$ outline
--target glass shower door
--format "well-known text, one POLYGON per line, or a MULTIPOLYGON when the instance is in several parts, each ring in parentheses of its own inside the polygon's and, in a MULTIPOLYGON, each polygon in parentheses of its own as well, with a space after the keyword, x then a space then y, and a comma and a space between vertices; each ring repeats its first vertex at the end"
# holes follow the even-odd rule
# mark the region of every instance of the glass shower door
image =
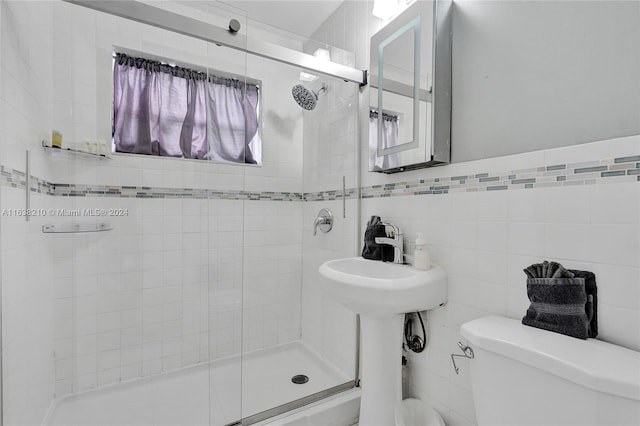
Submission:
MULTIPOLYGON (((261 168, 245 168, 245 190, 254 196, 244 202, 244 261, 242 357, 242 416, 248 425, 297 408, 355 386, 357 337, 355 315, 328 298, 321 290, 318 268, 324 260, 355 255, 356 200, 355 193, 357 139, 358 85, 338 79, 314 74, 304 69, 250 54, 247 58, 247 77, 262 80, 262 136, 265 161, 261 168), (292 96, 292 87, 301 84, 318 94, 316 108, 310 111, 301 108, 292 96), (329 208, 335 216, 332 232, 313 235, 313 222, 321 208, 329 208), (343 177, 346 191, 343 204, 343 177)), ((249 20, 249 36, 311 54, 323 50, 316 55, 348 63, 349 53, 290 33, 286 29, 269 27, 249 20)))
MULTIPOLYGON (((58 45, 58 51, 69 52, 71 69, 66 68, 54 80, 54 93, 72 89, 69 107, 55 109, 69 112, 66 146, 95 154, 106 140, 108 159, 88 157, 89 163, 76 157, 76 168, 69 168, 54 181, 59 192, 52 197, 75 208, 94 208, 115 213, 99 220, 107 222, 112 230, 102 233, 70 236, 72 267, 65 277, 72 282, 71 356, 56 363, 66 362, 71 368, 71 388, 61 388, 56 398, 73 395, 60 400, 51 424, 94 424, 102 421, 108 424, 207 424, 209 420, 208 333, 208 240, 201 231, 207 229, 210 216, 207 197, 202 195, 207 170, 196 160, 111 152, 114 53, 123 53, 143 60, 196 65, 206 58, 205 44, 170 31, 74 5, 59 3, 60 13, 54 12, 54 21, 64 23, 64 17, 70 17, 58 45), (85 123, 85 111, 95 111, 93 122, 85 123), (72 185, 68 194, 61 192, 65 185, 72 185)), ((158 2, 151 7, 164 10, 165 4, 158 2)), ((184 9, 171 12, 186 14, 191 10, 184 9)), ((64 119, 53 117, 57 127, 64 119)), ((55 218, 64 225, 66 218, 55 218)))
MULTIPOLYGON (((3 411, 6 424, 89 425, 225 424, 240 419, 240 363, 226 361, 239 353, 241 325, 242 247, 242 166, 213 163, 209 161, 112 152, 114 52, 206 72, 219 69, 219 58, 234 59, 235 68, 227 70, 244 78, 245 54, 223 52, 219 47, 175 32, 65 2, 0 2, 0 14, 2 102, 2 128, 8 136, 0 142, 0 208, 13 210, 0 218, 1 280, 3 295, 3 411), (21 212, 29 206, 42 213, 27 220, 21 212), (53 147, 52 129, 62 134, 62 147, 53 147)), ((159 1, 149 7, 209 23, 214 13, 188 6, 159 1)))
MULTIPOLYGON (((355 316, 321 293, 318 266, 327 259, 356 255, 357 201, 357 85, 339 79, 310 75, 302 69, 184 35, 184 28, 208 24, 225 30, 232 18, 240 21, 239 41, 243 36, 324 57, 347 65, 354 62, 348 52, 248 20, 246 13, 222 5, 199 2, 145 2, 127 10, 128 2, 102 2, 103 11, 65 2, 29 2, 0 0, 0 67, 3 139, 0 143, 0 230, 3 342, 3 413, 6 424, 87 425, 211 424, 251 423, 354 385, 357 369, 355 316), (258 86, 261 99, 254 111, 260 124, 255 134, 243 135, 242 144, 262 139, 261 164, 234 164, 114 150, 114 60, 125 54, 140 68, 161 69, 173 76, 176 67, 236 87, 258 86), (296 83, 320 93, 315 111, 303 111, 289 94, 296 83), (331 208, 335 218, 333 231, 313 236, 313 222, 320 208, 331 208), (188 24, 179 28, 160 28, 149 21, 170 14, 169 22, 188 24), (115 16, 142 11, 136 20, 115 16), (26 218, 27 207, 42 213, 26 218)), ((156 120, 155 127, 174 125, 170 120, 156 120)))

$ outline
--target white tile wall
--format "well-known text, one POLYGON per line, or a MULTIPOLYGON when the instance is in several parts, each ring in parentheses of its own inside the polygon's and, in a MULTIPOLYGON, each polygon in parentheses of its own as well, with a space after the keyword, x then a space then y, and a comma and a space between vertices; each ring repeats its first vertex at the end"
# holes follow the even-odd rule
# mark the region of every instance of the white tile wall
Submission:
POLYGON ((347 200, 347 219, 342 217, 342 201, 317 201, 304 203, 303 246, 302 333, 303 340, 308 343, 322 355, 349 377, 355 378, 356 330, 356 321, 355 314, 328 297, 320 287, 320 282, 325 279, 318 272, 318 266, 329 259, 356 256, 356 200, 347 200), (313 222, 321 208, 329 208, 334 214, 333 229, 328 233, 319 232, 313 237, 313 222))
POLYGON ((301 331, 302 251, 302 231, 303 207, 301 202, 284 202, 246 201, 244 205, 244 238, 243 307, 243 349, 251 351, 299 339, 301 331))
MULTIPOLYGON (((302 192, 302 111, 288 95, 297 80, 299 70, 262 59, 225 51, 215 46, 61 2, 3 2, 2 49, 15 61, 3 61, 1 103, 5 134, 0 150, 3 165, 24 170, 24 146, 32 146, 32 173, 49 181, 66 183, 264 191, 302 192), (110 140, 111 50, 114 45, 250 76, 263 82, 262 122, 264 163, 261 168, 114 154, 112 160, 78 158, 59 152, 42 152, 40 140, 48 140, 52 127, 63 132, 63 146, 81 148, 84 140, 110 140)), ((48 359, 50 374, 37 376, 45 383, 37 387, 47 398, 158 373, 300 338, 302 207, 300 203, 232 201, 45 197, 44 205, 68 209, 90 207, 127 208, 128 216, 108 219, 115 231, 90 235, 39 235, 46 242, 47 258, 39 262, 38 272, 48 276, 37 284, 49 284, 50 295, 32 307, 51 316, 44 324, 51 329, 36 331, 51 348, 38 353, 48 359)), ((39 423, 49 399, 39 408, 40 399, 26 400, 26 393, 15 392, 15 406, 34 404, 31 424, 39 423)), ((17 267, 3 270, 3 285, 10 289, 23 280, 17 267)), ((16 368, 15 377, 5 376, 5 384, 19 383, 25 372, 16 368)), ((13 350, 17 360, 27 348, 16 344, 4 348, 13 350)), ((67 223, 70 218, 50 218, 51 223, 67 223)), ((18 322, 4 325, 18 332, 18 322)), ((14 415, 28 415, 17 408, 14 415)))
MULTIPOLYGON (((3 396, 4 421, 8 424, 40 424, 46 413, 54 393, 53 386, 55 373, 53 332, 59 321, 54 319, 53 288, 49 273, 53 268, 52 247, 46 240, 40 229, 40 220, 26 222, 24 218, 12 217, 2 217, 0 224, 2 236, 0 240, 0 255, 2 259, 2 272, 3 396)), ((24 208, 24 192, 2 188, 0 194, 3 209, 24 208)), ((39 208, 46 205, 47 197, 34 195, 32 199, 32 207, 39 208)))
POLYGON ((305 112, 304 131, 304 192, 314 192, 341 189, 344 175, 347 188, 353 188, 357 185, 355 171, 357 130, 358 92, 356 84, 331 79, 324 77, 313 84, 318 85, 325 81, 328 87, 327 91, 321 93, 317 107, 313 111, 305 112))
MULTIPOLYGON (((40 222, 2 221, 3 294, 5 377, 5 419, 10 423, 38 423, 55 391, 57 395, 144 376, 293 339, 300 335, 347 374, 354 369, 354 315, 324 297, 318 287, 317 265, 328 258, 356 255, 358 234, 355 201, 349 200, 346 219, 341 219, 341 201, 298 203, 197 200, 54 199, 37 197, 38 202, 69 208, 96 206, 129 208, 130 216, 111 219, 116 231, 92 236, 45 236, 39 233, 40 222), (337 212, 334 232, 311 237, 311 224, 321 206, 337 212), (28 262, 38 258, 38 269, 28 262)), ((47 179, 66 182, 231 189, 313 191, 341 188, 343 174, 349 187, 356 184, 354 139, 358 134, 353 117, 358 104, 351 87, 332 81, 316 112, 302 114, 288 96, 289 84, 278 76, 298 73, 260 59, 211 64, 262 79, 265 84, 263 122, 264 168, 247 168, 174 160, 117 156, 111 161, 82 161, 53 158, 35 148, 53 127, 63 131, 66 143, 109 137, 110 63, 107 59, 113 44, 205 65, 217 60, 217 48, 200 43, 183 43, 183 38, 63 3, 2 1, 2 85, 0 93, 5 141, 0 147, 3 164, 22 169, 25 146, 34 146, 34 165, 47 179)), ((361 220, 377 213, 397 222, 408 236, 424 230, 434 259, 450 272, 450 300, 447 306, 429 313, 431 338, 427 353, 410 356, 409 395, 429 400, 451 424, 474 424, 467 365, 461 364, 462 375, 453 375, 448 354, 455 350, 460 324, 489 312, 519 318, 527 305, 521 267, 551 256, 569 267, 591 269, 599 276, 600 330, 603 339, 639 350, 640 296, 638 289, 640 192, 636 183, 607 185, 468 194, 363 200, 361 220)), ((620 140, 461 164, 403 174, 402 178, 511 170, 531 166, 591 160, 640 152, 637 137, 620 140)), ((345 2, 313 38, 356 53, 355 66, 368 69, 368 36, 383 24, 370 15, 367 2, 345 2)), ((2 189, 2 207, 22 206, 21 193, 2 189)), ((392 177, 362 171, 362 185, 395 181, 392 177)), ((366 89, 359 100, 361 117, 369 106, 366 89)))
MULTIPOLYGON (((38 221, 27 222, 22 218, 4 216, 0 220, 0 245, 2 297, 3 419, 6 424, 40 424, 48 409, 54 392, 55 366, 53 352, 53 328, 54 324, 52 288, 48 273, 52 270, 51 249, 40 232, 38 221)), ((42 17, 51 11, 49 4, 38 5, 28 2, 1 1, 0 6, 0 135, 0 158, 3 165, 24 169, 26 151, 50 126, 51 85, 46 70, 51 69, 51 44, 48 39, 40 40, 41 35, 51 33, 52 23, 42 17)), ((0 195, 2 209, 24 208, 24 192, 2 188, 0 195)), ((44 197, 33 194, 32 207, 45 206, 44 197)))
MULTIPOLYGON (((357 255, 358 246, 356 237, 357 217, 356 201, 352 199, 346 201, 346 217, 343 217, 343 202, 339 199, 334 201, 303 202, 303 271, 302 308, 302 338, 340 370, 349 377, 355 378, 356 330, 356 319, 354 314, 325 295, 319 286, 322 279, 317 268, 326 260, 357 255), (328 233, 319 232, 313 237, 313 222, 321 208, 329 208, 334 214, 334 228, 328 233)), ((304 114, 303 192, 308 193, 333 190, 340 191, 343 185, 343 177, 347 189, 358 187, 356 151, 358 132, 357 122, 359 89, 356 85, 322 76, 309 85, 316 91, 326 81, 329 90, 321 93, 317 108, 304 114)), ((353 45, 340 45, 346 33, 352 34, 353 22, 345 22, 345 13, 354 14, 356 9, 353 2, 345 2, 318 30, 305 46, 305 51, 312 53, 319 47, 330 49, 332 61, 354 66, 353 45)))
POLYGON ((50 235, 54 245, 60 249, 54 253, 57 266, 55 270, 56 396, 171 370, 189 365, 238 354, 242 350, 256 350, 300 338, 301 245, 302 205, 298 202, 212 200, 112 199, 74 199, 54 198, 55 202, 68 208, 113 207, 128 209, 129 216, 108 219, 115 229, 111 232, 89 235, 50 235))
MULTIPOLYGON (((346 217, 343 217, 343 204, 338 194, 338 201, 316 201, 303 203, 303 265, 302 314, 302 338, 348 377, 355 378, 356 330, 355 314, 330 299, 320 288, 320 281, 326 278, 319 276, 318 267, 325 261, 334 258, 354 256, 357 250, 355 235, 357 213, 355 200, 349 199, 346 203, 346 217), (334 214, 333 229, 328 233, 319 232, 313 237, 313 222, 321 208, 329 208, 334 214)), ((315 90, 325 81, 328 87, 327 91, 321 93, 317 108, 304 114, 304 167, 303 192, 308 193, 331 190, 341 191, 344 183, 348 190, 358 186, 356 170, 358 94, 357 85, 321 76, 311 84, 315 90)), ((345 22, 337 20, 337 30, 345 31, 345 22)), ((336 19, 334 14, 329 22, 336 19)))
MULTIPOLYGON (((475 421, 467 364, 462 359, 460 376, 453 372, 449 354, 457 351, 458 329, 462 323, 484 315, 497 314, 517 318, 522 316, 528 305, 522 268, 546 258, 554 258, 569 267, 591 270, 598 276, 599 300, 600 338, 640 351, 640 299, 638 281, 640 274, 640 184, 608 181, 612 184, 544 189, 367 199, 362 202, 362 224, 374 213, 396 222, 404 229, 409 252, 414 248, 411 242, 417 232, 425 232, 434 262, 442 265, 449 272, 449 303, 443 308, 429 312, 430 342, 423 354, 411 354, 405 397, 417 397, 429 402, 442 414, 448 425, 472 425, 475 421)), ((626 155, 637 155, 640 150, 639 137, 630 137, 575 146, 407 172, 391 176, 367 172, 367 163, 361 165, 362 186, 435 177, 487 172, 504 172, 538 166, 592 161, 626 155)), ((317 32, 315 38, 342 48, 355 50, 356 68, 369 69, 369 37, 384 24, 371 16, 371 2, 345 2, 317 32), (343 22, 348 22, 349 31, 341 31, 343 22)), ((367 159, 367 131, 368 89, 360 90, 360 135, 361 157, 367 159)))
MULTIPOLYGON (((302 111, 289 96, 292 85, 296 83, 299 71, 295 68, 173 33, 62 2, 53 2, 53 15, 46 18, 55 20, 53 40, 56 52, 56 65, 53 69, 53 125, 63 133, 63 145, 84 149, 84 141, 103 142, 108 145, 111 138, 112 67, 111 56, 114 46, 172 59, 188 64, 244 75, 262 81, 263 89, 262 109, 263 167, 251 167, 129 155, 114 155, 111 161, 92 161, 78 162, 75 158, 58 160, 51 180, 55 182, 75 182, 88 184, 181 187, 202 187, 226 190, 301 191, 302 162, 302 111)), ((155 6, 167 7, 163 2, 154 2, 155 6)), ((177 8, 184 12, 191 8, 177 8)))
MULTIPOLYGON (((458 331, 461 324, 475 318, 492 314, 521 318, 528 306, 523 268, 544 259, 554 259, 566 267, 594 271, 598 282, 600 339, 640 351, 640 296, 638 283, 640 274, 640 183, 629 182, 573 187, 551 188, 368 199, 362 202, 362 220, 373 214, 380 214, 401 226, 410 242, 417 232, 425 232, 434 262, 443 266, 449 275, 449 301, 446 306, 429 312, 431 340, 424 354, 409 354, 409 385, 406 397, 417 397, 427 400, 441 412, 448 424, 471 424, 475 423, 467 364, 463 362, 459 376, 454 373, 448 355, 457 351, 456 342, 461 339, 458 331)), ((608 156, 615 157, 640 153, 640 136, 621 144, 619 139, 572 147, 575 156, 570 155, 562 161, 578 157, 600 159, 598 152, 602 146, 608 145, 608 156)), ((541 154, 550 161, 528 163, 529 167, 556 163, 557 152, 546 151, 541 154)), ((513 170, 513 157, 504 157, 490 162, 501 161, 504 173, 513 170)), ((451 176, 454 165, 437 168, 441 176, 451 176)), ((476 161, 475 173, 485 172, 483 161, 476 161)))

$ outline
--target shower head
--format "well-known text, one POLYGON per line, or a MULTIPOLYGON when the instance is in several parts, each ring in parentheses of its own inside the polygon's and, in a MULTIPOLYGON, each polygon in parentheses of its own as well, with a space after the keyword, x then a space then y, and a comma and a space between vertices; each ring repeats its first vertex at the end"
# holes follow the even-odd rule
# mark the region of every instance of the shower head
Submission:
POLYGON ((300 84, 295 85, 292 89, 292 94, 294 99, 298 104, 298 105, 307 110, 312 110, 316 107, 320 91, 327 90, 327 83, 323 83, 320 89, 316 92, 312 90, 307 88, 300 84))

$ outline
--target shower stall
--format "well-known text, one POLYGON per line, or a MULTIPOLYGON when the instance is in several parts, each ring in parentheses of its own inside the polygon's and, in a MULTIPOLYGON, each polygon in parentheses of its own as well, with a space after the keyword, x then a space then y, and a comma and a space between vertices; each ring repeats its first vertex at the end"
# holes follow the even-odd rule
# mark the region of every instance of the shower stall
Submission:
POLYGON ((0 276, 2 304, 2 425, 209 425, 254 424, 355 387, 358 373, 358 337, 356 315, 327 298, 319 289, 318 266, 327 259, 356 255, 358 248, 359 87, 367 74, 355 68, 354 53, 328 43, 326 27, 309 38, 260 23, 245 11, 217 2, 0 1, 0 210, 0 276), (241 140, 247 150, 236 161, 214 156, 210 137, 225 133, 232 124, 210 111, 222 103, 217 87, 240 88, 241 140), (123 136, 144 113, 121 104, 121 83, 150 77, 149 70, 159 71, 156 84, 132 101, 136 105, 157 97, 147 108, 149 147, 123 136), (314 219, 323 207, 333 211, 333 230, 314 234, 314 219), (145 77, 115 77, 118 63, 142 70, 145 77), (196 139, 197 128, 206 129, 202 148, 182 143, 196 139), (178 124, 177 149, 164 144, 178 124), (247 109, 248 86, 258 91, 257 101, 247 109), (292 88, 301 83, 303 100, 292 97, 292 88), (195 85, 210 85, 211 92, 201 96, 195 85), (256 125, 248 136, 249 115, 256 125), (172 105, 182 87, 186 94, 172 105))

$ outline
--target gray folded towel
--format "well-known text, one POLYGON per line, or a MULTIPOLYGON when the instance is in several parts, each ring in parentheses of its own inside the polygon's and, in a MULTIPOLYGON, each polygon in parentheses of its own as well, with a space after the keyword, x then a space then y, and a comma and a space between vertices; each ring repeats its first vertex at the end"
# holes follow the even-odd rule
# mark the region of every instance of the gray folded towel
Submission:
POLYGON ((598 334, 597 305, 597 288, 595 274, 589 271, 573 270, 568 270, 577 278, 584 278, 585 282, 585 289, 587 296, 587 301, 585 305, 585 309, 589 322, 589 328, 588 333, 590 338, 595 338, 598 334))
POLYGON ((588 337, 589 320, 585 310, 585 305, 587 301, 584 278, 528 278, 527 283, 527 293, 531 302, 525 316, 522 320, 523 324, 583 339, 588 337))
POLYGON ((564 268, 564 267, 556 262, 549 262, 545 260, 542 264, 534 264, 524 269, 525 274, 530 278, 563 278, 561 277, 571 278, 574 276, 573 273, 564 268))
POLYGON ((588 271, 568 270, 556 262, 545 261, 540 264, 534 264, 524 269, 527 278, 527 293, 531 303, 522 322, 523 324, 583 339, 597 336, 597 291, 594 273, 588 271))

